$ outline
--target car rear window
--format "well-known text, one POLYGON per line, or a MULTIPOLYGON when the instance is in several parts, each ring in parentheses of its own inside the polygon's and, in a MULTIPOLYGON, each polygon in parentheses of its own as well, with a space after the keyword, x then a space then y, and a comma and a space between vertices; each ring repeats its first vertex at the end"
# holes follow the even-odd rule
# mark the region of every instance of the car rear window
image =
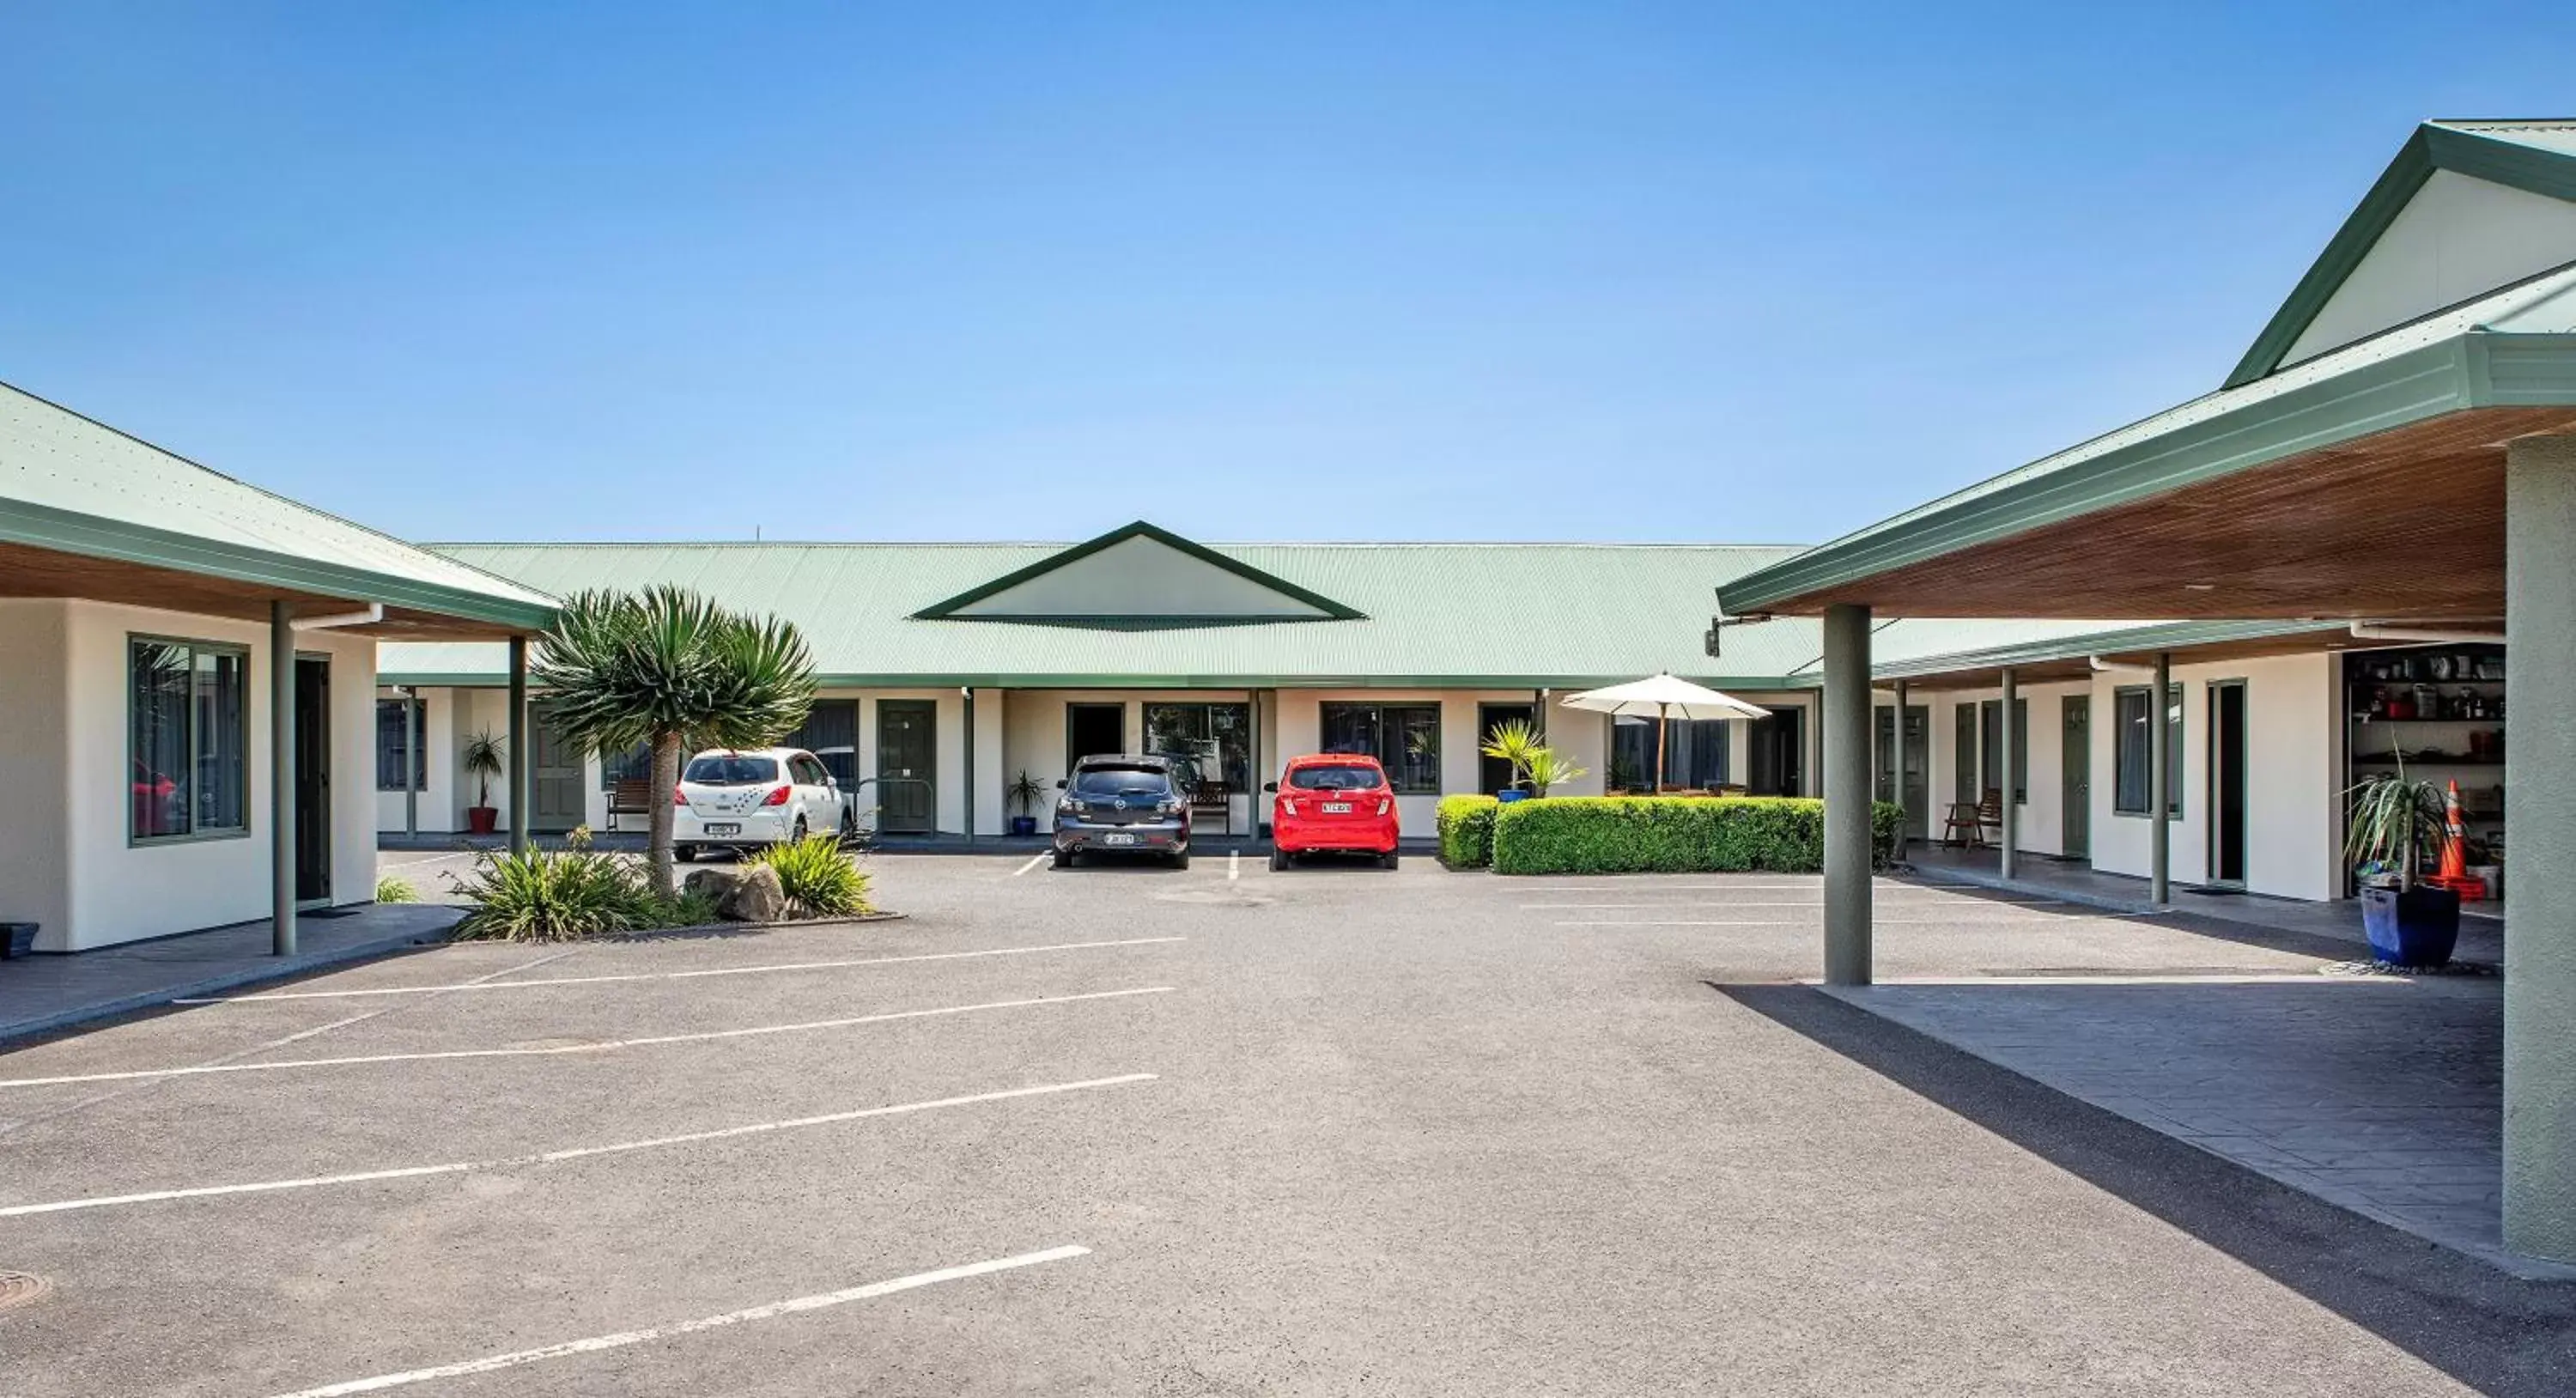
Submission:
POLYGON ((778 779, 778 766, 775 759, 761 756, 721 755, 692 758, 681 778, 688 783, 707 786, 743 785, 772 782, 778 779))
POLYGON ((1087 797, 1113 797, 1123 795, 1162 795, 1170 789, 1168 775, 1159 768, 1085 768, 1076 774, 1072 784, 1074 792, 1087 797))
POLYGON ((1315 765, 1292 769, 1288 775, 1289 785, 1297 789, 1332 791, 1377 789, 1382 783, 1382 774, 1377 768, 1357 765, 1315 765))

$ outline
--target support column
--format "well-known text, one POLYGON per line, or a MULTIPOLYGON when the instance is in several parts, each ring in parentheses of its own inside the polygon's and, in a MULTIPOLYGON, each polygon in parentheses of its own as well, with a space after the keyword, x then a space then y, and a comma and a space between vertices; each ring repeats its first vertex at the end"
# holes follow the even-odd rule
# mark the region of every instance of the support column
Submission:
POLYGON ((418 834, 418 809, 419 779, 422 763, 419 746, 422 736, 420 729, 420 704, 417 688, 408 688, 398 691, 403 695, 405 719, 404 771, 405 793, 405 832, 407 840, 416 839, 418 834))
POLYGON ((2001 667, 2000 740, 2002 750, 2000 760, 2001 773, 1999 872, 2004 880, 2015 878, 2018 850, 2017 817, 2015 795, 2018 786, 2026 780, 2015 762, 2017 730, 2017 674, 2011 666, 2001 667))
POLYGON ((965 840, 971 847, 976 837, 976 815, 975 752, 978 736, 975 719, 975 692, 971 686, 962 687, 964 739, 963 787, 965 840))
POLYGON ((1895 706, 1893 719, 1891 764, 1893 797, 1901 812, 1894 843, 1894 857, 1901 860, 1906 854, 1911 811, 1907 798, 1906 775, 1908 754, 1907 723, 1909 687, 1906 681, 1898 680, 1893 689, 1895 706))
POLYGON ((272 951, 276 956, 293 956, 298 950, 297 898, 296 685, 296 641, 292 624, 293 604, 283 600, 272 601, 269 645, 272 862, 272 951))
POLYGON ((1825 978, 1830 985, 1865 985, 1872 979, 1871 912, 1872 682, 1870 672, 1870 610, 1863 605, 1829 605, 1823 617, 1824 687, 1820 733, 1823 766, 1825 978))
POLYGON ((2158 652, 2154 662, 2149 710, 2150 842, 2150 903, 2161 908, 2170 900, 2170 811, 2172 795, 2168 778, 2171 740, 2170 653, 2158 652))
POLYGON ((532 806, 528 745, 530 738, 527 693, 527 638, 513 635, 508 642, 507 782, 509 807, 510 849, 513 854, 524 854, 529 847, 532 806))
POLYGON ((2513 843, 2505 949, 2503 1099, 2503 1237, 2509 1249, 2537 1257, 2576 1263, 2576 817, 2566 798, 2576 787, 2576 436, 2511 441, 2506 455, 2506 700, 2514 721, 2505 774, 2507 824, 2513 843))

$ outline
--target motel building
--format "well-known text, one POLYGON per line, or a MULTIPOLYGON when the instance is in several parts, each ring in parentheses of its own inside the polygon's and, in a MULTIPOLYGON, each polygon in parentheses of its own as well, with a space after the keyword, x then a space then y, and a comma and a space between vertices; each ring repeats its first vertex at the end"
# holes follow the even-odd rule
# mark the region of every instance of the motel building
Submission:
MULTIPOLYGON (((560 598, 585 589, 679 584, 735 609, 791 620, 812 648, 821 694, 804 728, 783 741, 816 752, 852 799, 855 821, 891 841, 946 843, 1003 836, 1014 813, 1050 819, 1056 782, 1085 754, 1166 753, 1192 758, 1203 777, 1200 836, 1257 838, 1269 804, 1259 789, 1289 756, 1325 750, 1372 753, 1389 769, 1405 835, 1428 839, 1441 794, 1500 790, 1509 772, 1480 753, 1483 735, 1507 720, 1529 720, 1587 773, 1559 795, 1645 786, 1655 760, 1655 724, 1565 708, 1567 694, 1667 671, 1747 698, 1773 711, 1763 721, 1673 722, 1662 771, 1665 786, 1807 795, 1815 778, 1816 626, 1783 624, 1711 661, 1702 642, 1714 583, 1789 557, 1791 548, 1571 544, 1200 544, 1140 521, 1081 543, 435 544, 442 556, 560 598), (1023 811, 1005 793, 1025 773, 1046 795, 1023 811)), ((376 828, 388 835, 462 832, 479 790, 455 761, 460 743, 506 722, 511 669, 505 644, 396 642, 382 647, 376 727, 376 828), (406 778, 405 735, 418 740, 406 778)), ((641 830, 646 754, 587 754, 551 740, 536 693, 528 830, 641 830)), ((502 827, 519 824, 496 785, 502 827)))
POLYGON ((1827 823, 1825 978, 1853 986, 1872 979, 1868 798, 1887 760, 1936 814, 1969 792, 2012 792, 1991 860, 2008 877, 2046 855, 2140 876, 2146 900, 2162 901, 2178 881, 2310 899, 2343 897, 2339 794, 2363 772, 2394 768, 2461 786, 2473 829, 2502 873, 2503 1244, 2529 1257, 2576 1263, 2576 121, 2430 122, 2416 131, 2236 364, 2208 394, 1720 585, 1719 650, 1761 633, 1767 617, 1822 621, 1822 783, 1827 823), (1942 637, 1983 617, 2029 626, 2023 638, 1960 647, 1942 637), (1875 709, 1891 719, 1886 747, 1873 741, 1875 709))

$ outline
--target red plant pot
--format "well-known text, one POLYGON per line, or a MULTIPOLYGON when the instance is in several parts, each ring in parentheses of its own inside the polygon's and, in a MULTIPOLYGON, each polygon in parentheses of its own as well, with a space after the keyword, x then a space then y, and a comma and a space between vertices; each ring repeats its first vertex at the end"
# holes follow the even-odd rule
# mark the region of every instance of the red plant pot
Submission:
POLYGON ((467 808, 466 814, 470 833, 484 835, 493 834, 497 826, 497 809, 486 806, 467 808))

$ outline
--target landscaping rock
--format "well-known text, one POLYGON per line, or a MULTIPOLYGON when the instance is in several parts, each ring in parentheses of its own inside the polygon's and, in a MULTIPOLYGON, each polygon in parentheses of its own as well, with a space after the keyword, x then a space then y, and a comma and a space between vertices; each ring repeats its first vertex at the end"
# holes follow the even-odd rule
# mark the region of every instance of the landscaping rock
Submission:
POLYGON ((738 866, 711 866, 694 869, 686 875, 682 885, 685 891, 691 894, 702 894, 720 903, 738 884, 746 870, 738 866))
POLYGON ((718 915, 728 920, 748 922, 772 922, 782 920, 787 916, 787 897, 780 878, 775 870, 764 864, 741 870, 730 888, 722 894, 718 903, 718 915))

